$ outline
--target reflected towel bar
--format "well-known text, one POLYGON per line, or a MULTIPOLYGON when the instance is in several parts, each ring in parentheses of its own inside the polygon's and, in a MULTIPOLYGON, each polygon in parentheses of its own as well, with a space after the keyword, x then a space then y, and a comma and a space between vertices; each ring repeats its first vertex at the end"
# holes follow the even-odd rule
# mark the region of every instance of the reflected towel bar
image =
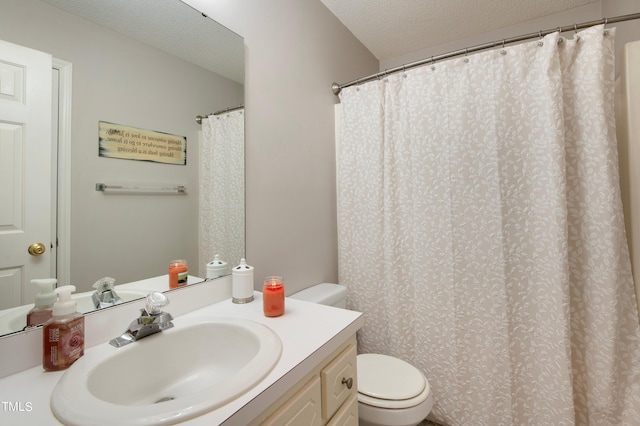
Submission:
POLYGON ((95 188, 96 191, 107 192, 132 193, 173 193, 182 194, 186 193, 186 187, 182 185, 169 186, 151 187, 141 186, 109 185, 102 183, 96 183, 95 188))

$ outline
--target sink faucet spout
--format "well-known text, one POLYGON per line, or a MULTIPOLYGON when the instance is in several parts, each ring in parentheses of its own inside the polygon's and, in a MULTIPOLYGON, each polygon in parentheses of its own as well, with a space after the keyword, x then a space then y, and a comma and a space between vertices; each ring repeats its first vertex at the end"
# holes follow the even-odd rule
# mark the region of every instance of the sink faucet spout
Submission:
POLYGON ((148 336, 174 327, 172 314, 160 310, 170 302, 164 294, 157 292, 152 292, 147 296, 145 309, 141 309, 141 315, 132 322, 127 330, 122 335, 115 338, 110 341, 111 346, 121 347, 133 342, 140 340, 148 336))

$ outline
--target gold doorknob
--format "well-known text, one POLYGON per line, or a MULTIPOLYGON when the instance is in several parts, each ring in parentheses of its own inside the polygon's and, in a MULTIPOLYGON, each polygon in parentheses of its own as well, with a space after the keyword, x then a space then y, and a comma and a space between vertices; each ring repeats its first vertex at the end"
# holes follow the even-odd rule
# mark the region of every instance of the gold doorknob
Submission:
POLYGON ((38 256, 42 254, 46 251, 46 248, 44 244, 40 243, 34 243, 29 246, 28 250, 29 254, 30 254, 34 256, 38 256))

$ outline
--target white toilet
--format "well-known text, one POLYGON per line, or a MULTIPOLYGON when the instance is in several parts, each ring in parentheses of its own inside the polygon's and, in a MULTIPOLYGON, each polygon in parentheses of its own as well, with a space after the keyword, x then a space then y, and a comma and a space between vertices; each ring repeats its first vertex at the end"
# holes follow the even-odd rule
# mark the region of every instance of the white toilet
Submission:
MULTIPOLYGON (((380 354, 359 354, 357 360, 359 422, 361 426, 416 426, 426 418, 433 405, 433 398, 428 380, 418 369, 404 361, 394 357, 380 354)), ((341 285, 328 283, 321 283, 289 296, 292 298, 342 308, 346 308, 347 287, 341 285)))

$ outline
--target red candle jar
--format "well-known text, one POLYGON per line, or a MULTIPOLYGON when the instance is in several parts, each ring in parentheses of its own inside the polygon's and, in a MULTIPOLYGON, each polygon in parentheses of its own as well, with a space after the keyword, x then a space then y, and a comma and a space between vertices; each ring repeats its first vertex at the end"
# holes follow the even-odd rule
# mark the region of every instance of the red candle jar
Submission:
POLYGON ((174 260, 170 262, 169 271, 169 288, 172 289, 184 286, 187 284, 188 269, 186 260, 174 260))
POLYGON ((265 279, 262 292, 263 298, 263 307, 264 315, 268 317, 276 317, 282 315, 284 312, 285 296, 284 286, 282 277, 277 276, 273 276, 265 279))

